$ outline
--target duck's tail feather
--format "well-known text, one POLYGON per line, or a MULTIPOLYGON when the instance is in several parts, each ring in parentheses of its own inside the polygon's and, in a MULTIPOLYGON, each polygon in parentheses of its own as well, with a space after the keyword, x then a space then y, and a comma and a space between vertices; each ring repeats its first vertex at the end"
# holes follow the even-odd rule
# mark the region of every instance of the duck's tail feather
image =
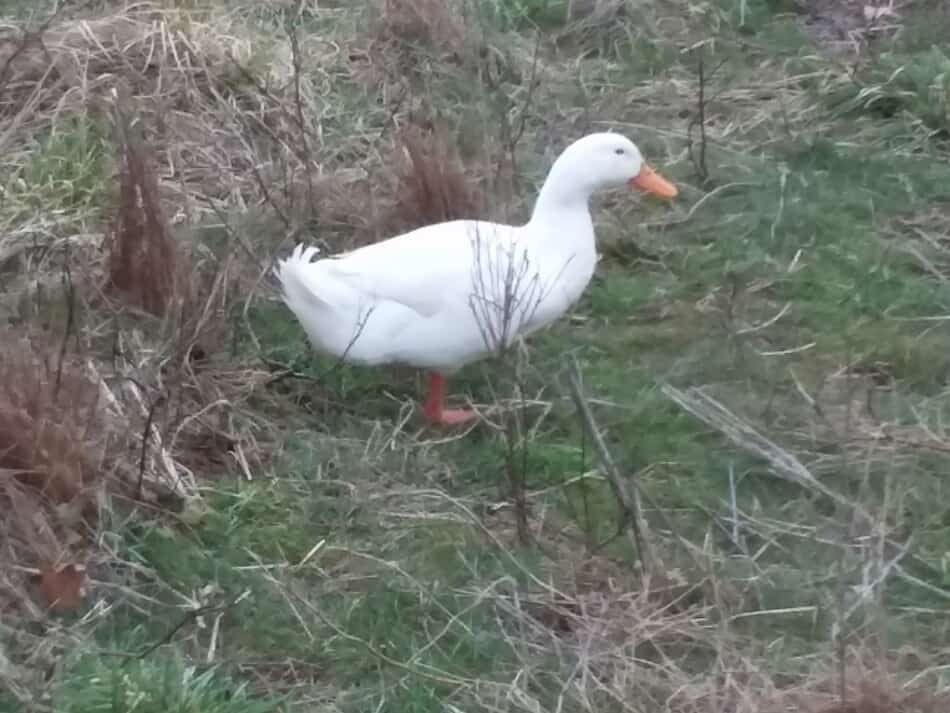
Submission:
POLYGON ((282 289, 281 297, 285 304, 293 311, 299 314, 299 309, 315 302, 323 304, 323 301, 313 288, 313 260, 320 252, 318 247, 306 247, 302 244, 298 244, 288 258, 279 259, 274 267, 274 273, 280 282, 282 289))

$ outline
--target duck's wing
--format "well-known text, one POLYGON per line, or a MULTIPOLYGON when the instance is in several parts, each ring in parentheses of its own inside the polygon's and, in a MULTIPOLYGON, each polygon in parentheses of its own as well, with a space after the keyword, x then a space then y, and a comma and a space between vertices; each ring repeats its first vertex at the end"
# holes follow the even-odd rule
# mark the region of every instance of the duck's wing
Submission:
POLYGON ((478 255, 494 254, 499 245, 504 245, 514 237, 515 227, 479 221, 454 221, 437 225, 424 227, 325 261, 325 268, 334 279, 344 283, 351 289, 374 299, 398 303, 427 318, 431 317, 460 300, 468 302, 476 281, 478 255), (487 252, 483 246, 492 246, 487 252))

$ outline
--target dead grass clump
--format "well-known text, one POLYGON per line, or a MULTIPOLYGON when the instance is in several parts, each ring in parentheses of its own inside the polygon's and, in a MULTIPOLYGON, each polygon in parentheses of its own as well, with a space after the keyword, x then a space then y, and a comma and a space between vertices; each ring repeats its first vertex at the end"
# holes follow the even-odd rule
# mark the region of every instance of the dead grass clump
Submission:
POLYGON ((104 97, 119 77, 131 82, 136 93, 154 92, 155 78, 172 53, 166 28, 154 22, 156 15, 140 8, 135 10, 94 18, 66 18, 59 15, 50 18, 51 22, 33 31, 8 29, 0 37, 0 118, 12 118, 18 131, 9 131, 3 137, 4 142, 20 140, 28 143, 32 135, 59 114, 88 111, 90 96, 104 97))
POLYGON ((139 12, 119 13, 97 17, 71 18, 62 12, 55 13, 36 28, 5 27, 0 35, 0 67, 4 68, 0 78, 13 96, 4 96, 3 108, 15 108, 14 99, 25 100, 36 91, 33 84, 45 77, 65 89, 82 74, 88 72, 89 76, 98 76, 104 73, 115 75, 121 58, 119 53, 122 49, 133 50, 150 30, 144 21, 155 15, 139 7, 139 12))
POLYGON ((443 59, 457 58, 461 50, 470 37, 458 0, 376 0, 376 17, 373 26, 375 41, 383 46, 407 49, 426 49, 437 52, 443 59))
POLYGON ((68 360, 55 364, 24 344, 8 345, 0 363, 0 469, 9 471, 15 479, 41 493, 55 504, 71 502, 98 477, 102 444, 99 437, 101 427, 98 384, 87 376, 75 363, 68 360))
POLYGON ((488 203, 482 166, 465 164, 444 130, 412 125, 398 132, 389 152, 372 160, 385 168, 368 168, 369 178, 351 176, 348 171, 339 171, 313 184, 313 201, 320 226, 321 239, 325 241, 329 252, 346 251, 424 226, 457 219, 484 218, 488 203))
POLYGON ((804 703, 802 709, 808 713, 944 713, 950 709, 950 695, 920 688, 907 690, 887 677, 879 678, 865 677, 852 685, 845 700, 810 702, 804 703))
MULTIPOLYGON (((589 702, 637 700, 642 710, 690 713, 704 709, 717 698, 716 684, 696 672, 718 655, 716 649, 727 650, 733 643, 724 638, 717 645, 708 612, 701 605, 674 611, 652 592, 648 583, 635 592, 606 582, 600 589, 576 593, 553 591, 496 597, 495 607, 513 642, 540 655, 555 654, 561 669, 554 677, 569 676, 574 685, 562 689, 566 697, 581 710, 593 710, 603 706, 591 706, 589 702), (692 667, 677 665, 688 658, 693 659, 692 667)), ((538 695, 525 687, 517 698, 528 700, 538 695)), ((750 682, 750 688, 766 686, 765 681, 750 682)), ((533 706, 513 706, 510 710, 530 710, 533 706)), ((555 703, 549 700, 541 703, 540 710, 555 703)))
POLYGON ((437 129, 422 130, 417 127, 411 127, 402 131, 396 145, 397 159, 403 166, 394 189, 393 204, 382 216, 384 234, 390 234, 450 220, 478 218, 486 202, 474 178, 467 174, 456 151, 444 131, 437 129))
POLYGON ((109 246, 107 289, 119 293, 132 304, 156 315, 164 314, 178 293, 180 261, 171 228, 162 208, 155 166, 141 134, 141 127, 130 120, 118 102, 114 114, 120 165, 119 192, 118 203, 109 246))
POLYGON ((882 236, 898 250, 908 254, 916 265, 920 273, 931 277, 943 282, 950 278, 950 199, 937 199, 929 210, 916 210, 897 217, 882 232, 882 236))
POLYGON ((246 477, 267 458, 267 450, 255 434, 263 420, 244 405, 272 375, 258 364, 256 355, 249 355, 255 363, 236 357, 234 338, 235 329, 246 330, 258 352, 263 348, 246 324, 239 326, 236 322, 257 286, 260 276, 233 254, 219 261, 212 258, 196 261, 190 276, 191 288, 164 352, 161 380, 162 390, 169 398, 164 410, 169 434, 169 449, 178 464, 192 471, 209 475, 233 470, 236 464, 246 477))
POLYGON ((604 52, 613 42, 629 39, 629 29, 625 26, 631 6, 623 0, 577 0, 565 6, 565 27, 555 34, 558 44, 572 45, 589 52, 598 50, 604 52))
MULTIPOLYGON (((46 26, 30 30, 15 26, 0 29, 0 122, 4 122, 0 146, 8 163, 27 163, 36 138, 52 130, 62 117, 87 116, 112 101, 111 94, 119 86, 127 87, 150 131, 159 138, 153 144, 159 162, 173 165, 178 181, 163 188, 181 200, 176 207, 192 215, 203 207, 194 196, 251 203, 258 200, 261 186, 253 168, 268 163, 258 155, 256 141, 276 137, 289 148, 298 145, 288 138, 288 127, 296 126, 295 115, 287 110, 288 62, 282 59, 280 42, 243 23, 239 14, 225 12, 209 17, 199 10, 152 3, 126 4, 122 7, 94 8, 82 2, 74 6, 76 18, 59 14, 46 26), (267 89, 271 82, 284 90, 267 89)), ((302 81, 301 94, 306 101, 314 93, 308 80, 302 81)), ((322 64, 308 54, 305 60, 322 64)))
POLYGON ((876 39, 886 39, 894 36, 902 26, 900 7, 911 3, 896 4, 891 0, 796 0, 806 16, 805 26, 809 33, 831 52, 840 53, 849 51, 858 53, 876 39))

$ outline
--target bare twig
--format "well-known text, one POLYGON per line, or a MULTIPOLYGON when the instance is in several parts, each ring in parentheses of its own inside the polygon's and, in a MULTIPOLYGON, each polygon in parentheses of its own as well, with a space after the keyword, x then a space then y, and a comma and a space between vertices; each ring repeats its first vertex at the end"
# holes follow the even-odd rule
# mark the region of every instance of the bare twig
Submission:
POLYGON ((148 410, 141 438, 141 446, 139 464, 139 474, 136 489, 136 499, 141 499, 143 483, 145 477, 147 460, 148 446, 154 420, 158 407, 165 401, 165 394, 159 394, 151 404, 148 410))
POLYGON ((74 328, 76 295, 69 264, 70 260, 69 248, 67 243, 63 266, 62 276, 67 312, 63 336, 60 347, 56 373, 53 397, 55 403, 58 399, 62 380, 63 366, 66 356, 69 340, 74 328))
POLYGON ((780 477, 803 486, 816 489, 835 501, 853 505, 843 496, 833 491, 816 479, 806 467, 790 453, 783 449, 736 416, 723 405, 699 389, 692 388, 685 392, 663 382, 660 387, 664 394, 683 408, 710 426, 718 430, 743 449, 755 453, 769 462, 780 477))
POLYGON ((632 478, 625 480, 616 465, 597 424, 584 393, 582 385, 580 368, 575 357, 571 355, 569 363, 569 381, 571 395, 586 430, 598 455, 605 474, 621 509, 621 517, 617 531, 629 529, 630 535, 644 573, 649 573, 655 559, 649 542, 647 525, 642 513, 638 483, 632 478))
POLYGON ((696 114, 692 117, 687 128, 687 149, 689 156, 700 179, 704 183, 710 178, 707 163, 706 109, 707 105, 706 88, 708 82, 712 77, 725 63, 725 59, 721 60, 707 75, 705 68, 705 44, 701 44, 696 50, 698 87, 697 108, 696 114), (699 130, 699 140, 698 155, 694 152, 693 129, 698 126, 699 130))
MULTIPOLYGON (((540 55, 541 41, 541 34, 537 32, 528 83, 527 90, 517 115, 517 127, 513 128, 509 117, 510 105, 510 99, 501 113, 501 133, 511 177, 514 182, 517 175, 517 147, 523 136, 527 127, 528 113, 533 101, 538 83, 537 76, 540 55)), ((494 185, 499 185, 505 161, 499 160, 495 170, 494 185)), ((515 182, 516 192, 520 193, 515 182)))
POLYGON ((493 352, 511 378, 511 386, 516 392, 512 407, 505 410, 502 432, 506 448, 506 473, 509 495, 514 505, 519 538, 525 545, 529 540, 526 483, 528 447, 527 430, 524 423, 526 385, 519 358, 510 352, 519 334, 530 328, 540 305, 555 283, 544 285, 529 257, 517 243, 496 240, 494 236, 482 236, 477 226, 470 240, 474 259, 472 274, 474 291, 469 297, 470 308, 487 349, 493 352))
POLYGON ((290 43, 293 71, 295 118, 299 129, 301 156, 304 162, 308 193, 308 203, 312 208, 315 204, 313 180, 313 154, 309 139, 305 121, 301 91, 301 76, 302 72, 299 42, 297 31, 297 25, 302 9, 302 0, 299 0, 294 14, 295 18, 286 22, 286 31, 290 43))

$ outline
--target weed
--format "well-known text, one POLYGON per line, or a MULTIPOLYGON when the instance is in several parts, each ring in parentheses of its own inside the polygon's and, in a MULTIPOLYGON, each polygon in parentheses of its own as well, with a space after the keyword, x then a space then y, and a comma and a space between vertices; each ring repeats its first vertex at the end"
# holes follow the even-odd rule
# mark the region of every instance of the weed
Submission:
POLYGON ((269 713, 280 709, 280 701, 277 697, 267 700, 253 696, 247 685, 233 682, 214 669, 205 670, 175 654, 159 654, 148 658, 126 662, 120 673, 109 659, 86 654, 69 663, 71 674, 66 684, 55 689, 52 697, 58 710, 70 713, 80 713, 120 705, 130 705, 143 712, 164 713, 170 711, 199 711, 203 713, 269 713))
POLYGON ((123 100, 118 100, 115 107, 115 123, 120 162, 120 188, 117 210, 111 235, 107 288, 120 293, 133 304, 160 316, 170 307, 173 299, 177 297, 180 281, 178 248, 162 206, 155 167, 144 143, 141 126, 128 118, 128 108, 120 105, 123 100))
POLYGON ((54 363, 50 354, 43 355, 27 345, 15 343, 8 346, 0 367, 0 467, 56 503, 68 503, 92 485, 101 472, 104 429, 98 384, 74 362, 54 363))
POLYGON ((461 13, 457 1, 439 2, 435 0, 378 0, 376 33, 380 41, 401 43, 409 47, 416 46, 423 50, 436 51, 444 55, 450 55, 458 50, 467 39, 461 13))
POLYGON ((865 69, 856 73, 846 100, 845 109, 850 109, 852 114, 863 113, 883 120, 902 118, 910 126, 920 125, 938 138, 950 139, 950 58, 937 46, 914 54, 885 53, 878 57, 865 69))
POLYGON ((476 187, 462 169, 457 153, 452 148, 444 131, 432 130, 424 132, 410 128, 403 131, 399 142, 404 151, 403 163, 406 168, 400 173, 398 186, 395 195, 392 219, 384 221, 382 234, 393 234, 428 225, 459 219, 473 219, 478 217, 487 200, 477 194, 476 187))

